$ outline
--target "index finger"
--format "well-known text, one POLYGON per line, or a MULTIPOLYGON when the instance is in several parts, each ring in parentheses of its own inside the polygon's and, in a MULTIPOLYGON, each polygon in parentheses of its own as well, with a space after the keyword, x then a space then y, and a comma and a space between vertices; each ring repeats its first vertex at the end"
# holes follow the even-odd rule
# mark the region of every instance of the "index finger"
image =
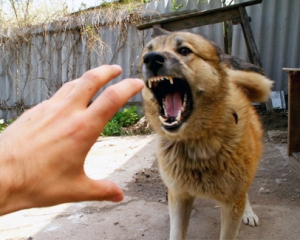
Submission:
POLYGON ((101 132, 102 131, 107 122, 111 119, 118 110, 132 97, 140 91, 141 91, 144 85, 143 81, 139 79, 126 79, 122 81, 110 86, 104 90, 100 96, 89 106, 88 110, 90 114, 92 119, 96 119, 98 126, 96 127, 100 127, 101 132))
POLYGON ((72 97, 75 101, 74 102, 80 103, 84 106, 86 107, 89 102, 101 87, 114 78, 118 76, 119 76, 122 71, 121 67, 117 65, 103 65, 101 66, 93 69, 86 72, 82 75, 83 76, 76 81, 78 81, 76 85, 70 93, 68 97, 72 97))

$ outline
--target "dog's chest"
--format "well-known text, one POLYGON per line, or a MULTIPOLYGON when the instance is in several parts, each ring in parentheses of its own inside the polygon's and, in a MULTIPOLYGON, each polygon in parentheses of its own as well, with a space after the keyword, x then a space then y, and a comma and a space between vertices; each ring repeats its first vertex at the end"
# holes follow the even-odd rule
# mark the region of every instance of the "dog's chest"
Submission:
POLYGON ((219 192, 222 188, 222 182, 227 170, 226 162, 222 161, 222 157, 219 155, 213 154, 209 151, 200 147, 196 148, 186 144, 174 143, 159 149, 158 154, 158 159, 162 177, 167 186, 177 191, 183 190, 182 191, 202 193, 204 195, 211 195, 211 193, 216 191, 219 192))

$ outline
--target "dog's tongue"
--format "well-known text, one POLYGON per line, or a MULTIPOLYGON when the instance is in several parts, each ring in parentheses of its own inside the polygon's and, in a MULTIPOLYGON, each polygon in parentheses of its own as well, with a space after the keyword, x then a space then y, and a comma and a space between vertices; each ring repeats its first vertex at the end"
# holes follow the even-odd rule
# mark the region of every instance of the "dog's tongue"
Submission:
POLYGON ((171 116, 176 117, 178 112, 181 108, 182 106, 182 102, 180 93, 176 92, 174 93, 170 93, 166 95, 165 100, 165 109, 168 116, 171 116))

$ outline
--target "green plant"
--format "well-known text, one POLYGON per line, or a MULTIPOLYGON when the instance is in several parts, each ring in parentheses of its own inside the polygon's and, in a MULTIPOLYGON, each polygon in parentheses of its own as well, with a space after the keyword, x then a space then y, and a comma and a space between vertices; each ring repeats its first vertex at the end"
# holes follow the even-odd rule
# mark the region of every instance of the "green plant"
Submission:
POLYGON ((13 119, 9 120, 5 123, 4 119, 0 119, 0 133, 5 130, 6 127, 13 122, 13 119))
POLYGON ((108 122, 103 131, 101 134, 103 136, 120 136, 121 134, 121 126, 117 123, 111 120, 111 121, 108 122))
POLYGON ((5 128, 5 126, 6 128, 5 123, 3 119, 0 119, 0 132, 2 132, 5 128))
POLYGON ((122 135, 122 131, 120 130, 124 127, 127 127, 137 122, 140 118, 140 117, 137 111, 139 109, 135 106, 131 106, 133 107, 125 108, 121 111, 115 114, 115 115, 108 123, 105 127, 101 135, 104 136, 118 136, 122 135))
POLYGON ((182 3, 178 4, 177 1, 178 0, 172 0, 172 4, 171 9, 173 11, 175 11, 183 7, 183 4, 182 3))

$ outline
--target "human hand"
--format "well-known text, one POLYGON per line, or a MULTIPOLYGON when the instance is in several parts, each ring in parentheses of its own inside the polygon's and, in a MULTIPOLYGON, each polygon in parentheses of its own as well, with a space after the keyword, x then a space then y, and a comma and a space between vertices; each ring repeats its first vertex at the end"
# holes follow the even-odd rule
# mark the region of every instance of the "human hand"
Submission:
POLYGON ((135 79, 126 79, 106 89, 92 104, 88 106, 89 101, 103 85, 120 74, 122 69, 118 66, 104 65, 87 72, 79 79, 67 83, 51 98, 39 104, 22 115, 0 135, 0 215, 25 208, 49 206, 67 202, 72 202, 92 200, 106 200, 116 202, 123 200, 123 191, 114 183, 107 180, 93 180, 86 176, 83 166, 88 152, 109 120, 130 98, 141 90, 143 86, 143 81, 135 79))

